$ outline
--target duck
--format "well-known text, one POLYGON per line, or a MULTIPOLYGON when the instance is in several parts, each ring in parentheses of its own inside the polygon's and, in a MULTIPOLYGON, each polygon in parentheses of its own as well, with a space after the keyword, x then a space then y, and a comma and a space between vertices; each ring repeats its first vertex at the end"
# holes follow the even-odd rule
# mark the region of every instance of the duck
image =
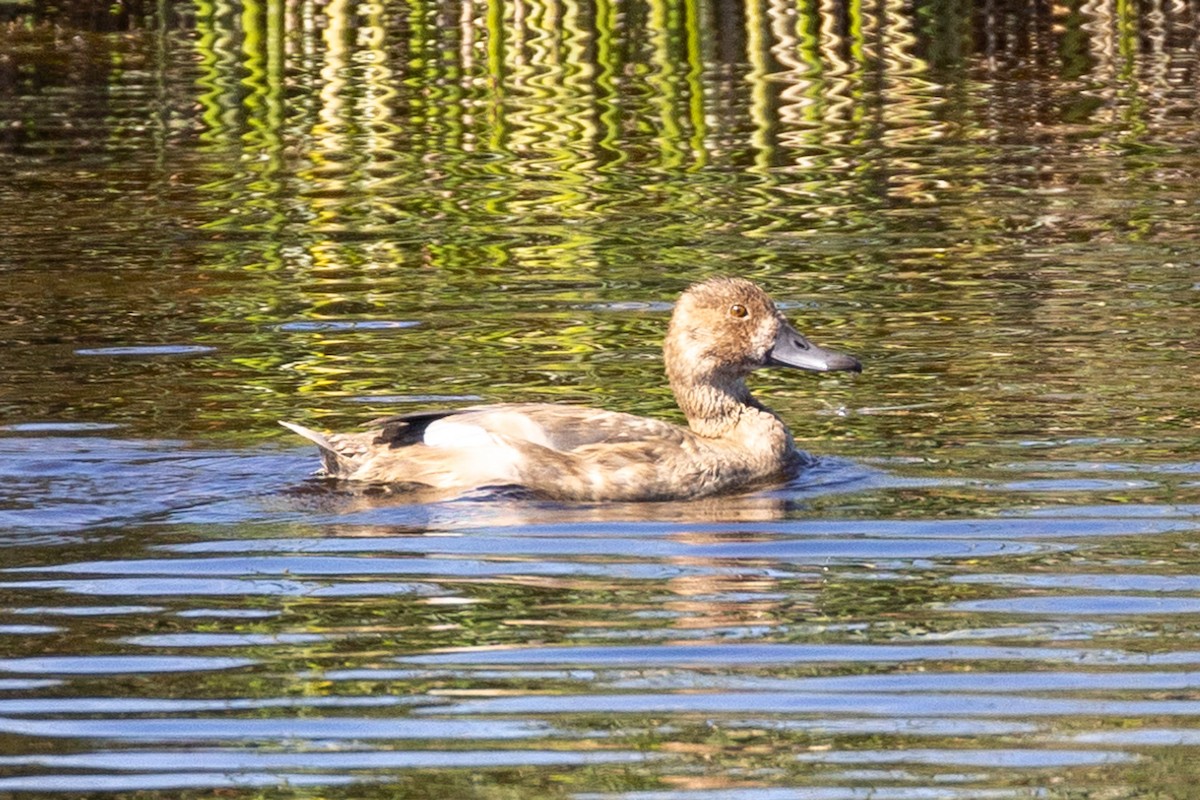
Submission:
POLYGON ((819 347, 796 330, 761 287, 742 277, 717 277, 689 285, 674 306, 663 345, 666 377, 688 425, 598 408, 554 403, 502 403, 408 413, 374 420, 360 433, 322 433, 285 420, 279 424, 318 445, 324 477, 380 485, 450 498, 493 489, 514 489, 545 500, 579 502, 686 500, 752 490, 792 478, 812 458, 798 449, 783 420, 751 394, 745 379, 759 368, 780 367, 815 372, 862 372, 862 363, 852 356, 819 347))

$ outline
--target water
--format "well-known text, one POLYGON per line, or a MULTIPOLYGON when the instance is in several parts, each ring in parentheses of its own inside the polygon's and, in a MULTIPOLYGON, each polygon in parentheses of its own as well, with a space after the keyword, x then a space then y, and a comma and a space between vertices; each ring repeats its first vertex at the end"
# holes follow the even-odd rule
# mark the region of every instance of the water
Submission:
POLYGON ((1196 9, 1184 4, 792 4, 300 3, 0 4, 0 312, 5 340, 0 404, 0 795, 59 797, 427 797, 637 799, 1191 797, 1200 771, 1200 443, 1195 385, 1200 264, 1196 9), (678 420, 658 356, 671 301, 689 281, 723 272, 756 278, 816 342, 860 356, 862 376, 761 373, 753 384, 819 462, 786 487, 700 502, 566 506, 489 493, 438 505, 312 479, 316 453, 274 423, 277 418, 335 430, 422 407, 506 400, 572 401, 678 420))

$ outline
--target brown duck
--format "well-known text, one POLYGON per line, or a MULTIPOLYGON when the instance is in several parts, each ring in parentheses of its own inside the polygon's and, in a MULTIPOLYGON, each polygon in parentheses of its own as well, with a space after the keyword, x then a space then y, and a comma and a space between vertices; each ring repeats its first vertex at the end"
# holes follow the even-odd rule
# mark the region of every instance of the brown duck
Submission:
POLYGON ((624 501, 686 499, 747 489, 788 478, 806 461, 781 419, 752 397, 744 381, 752 370, 770 365, 814 371, 862 371, 858 359, 816 347, 789 324, 765 292, 748 280, 717 277, 689 287, 676 303, 664 344, 666 371, 674 394, 689 423, 686 428, 664 421, 594 408, 543 403, 499 404, 401 415, 376 421, 374 431, 326 435, 290 422, 280 423, 320 447, 324 475, 345 480, 398 485, 445 498, 487 487, 519 487, 543 498, 572 501, 624 501))

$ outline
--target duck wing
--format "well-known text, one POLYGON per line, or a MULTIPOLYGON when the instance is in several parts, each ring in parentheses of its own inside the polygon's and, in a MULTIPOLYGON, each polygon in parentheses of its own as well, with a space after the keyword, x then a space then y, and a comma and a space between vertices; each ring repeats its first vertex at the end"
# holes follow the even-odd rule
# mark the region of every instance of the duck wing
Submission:
POLYGON ((561 452, 568 452, 594 445, 652 442, 660 445, 679 444, 691 434, 688 430, 668 422, 629 414, 587 407, 547 404, 502 404, 396 415, 375 420, 369 425, 379 431, 373 443, 394 449, 416 444, 438 447, 469 447, 497 436, 515 444, 528 443, 561 452))
POLYGON ((410 445, 424 443, 424 433, 433 422, 471 411, 465 407, 464 409, 447 409, 432 411, 415 412, 378 418, 367 423, 368 428, 378 429, 377 435, 372 442, 377 445, 385 445, 393 449, 410 445))

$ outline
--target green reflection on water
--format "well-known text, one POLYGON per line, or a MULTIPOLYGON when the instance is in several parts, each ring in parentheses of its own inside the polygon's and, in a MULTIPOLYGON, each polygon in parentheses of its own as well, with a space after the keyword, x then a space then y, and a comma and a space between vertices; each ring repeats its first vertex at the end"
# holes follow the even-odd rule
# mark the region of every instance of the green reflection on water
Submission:
POLYGON ((1001 7, 988 19, 967 3, 750 3, 733 7, 698 1, 673 4, 199 2, 186 8, 133 10, 87 25, 77 64, 52 49, 46 11, 12 6, 3 13, 24 21, 0 35, 8 104, 0 142, 14 179, 4 191, 10 262, 33 276, 4 292, 24 352, 5 406, 20 419, 71 416, 126 421, 145 434, 275 436, 270 420, 304 411, 342 425, 387 409, 370 397, 439 394, 505 399, 559 398, 672 414, 655 359, 666 310, 621 312, 622 302, 667 304, 688 281, 719 271, 762 278, 817 338, 865 354, 870 370, 860 382, 761 379, 806 444, 840 438, 849 449, 942 448, 966 438, 1072 437, 1113 426, 1147 440, 1188 431, 1196 420, 1177 375, 1193 329, 1195 87, 1186 80, 1195 42, 1189 8, 1147 15, 1131 4, 1071 4, 1042 14, 1001 7), (213 345, 218 354, 170 361, 79 357, 75 350, 155 343, 213 345), (305 320, 413 322, 396 330, 290 331, 286 324, 305 320), (46 374, 70 375, 68 394, 46 374))
MULTIPOLYGON (((278 439, 277 417, 342 427, 438 397, 585 402, 677 419, 657 357, 670 301, 689 281, 720 271, 759 278, 817 341, 859 354, 868 366, 861 378, 760 375, 755 383, 808 449, 935 482, 747 505, 745 520, 893 519, 897 526, 874 542, 883 553, 910 521, 980 519, 1095 504, 1104 519, 1160 508, 1189 521, 1197 497, 1195 371, 1199 250, 1195 7, 1091 1, 1042 6, 932 2, 500 2, 202 0, 184 5, 0 5, 0 308, 7 343, 0 385, 3 422, 120 422, 119 441, 167 438, 230 444, 237 463, 254 437, 278 439)), ((453 572, 416 576, 474 602, 438 605, 421 597, 154 596, 155 610, 6 638, 6 657, 117 651, 139 634, 319 632, 325 639, 219 650, 264 661, 239 672, 84 677, 62 691, 69 697, 283 697, 396 694, 443 700, 454 692, 597 692, 584 677, 441 674, 331 681, 334 669, 397 670, 397 656, 435 647, 721 640, 925 644, 938 635, 997 646, 1080 647, 1167 654, 1192 650, 1198 625, 1186 615, 1032 623, 1020 614, 953 609, 954 602, 1012 598, 1012 585, 951 581, 960 575, 1195 575, 1195 541, 1186 525, 1165 535, 1149 526, 1064 540, 1062 548, 887 564, 700 557, 684 548, 742 539, 769 544, 778 531, 671 532, 683 557, 603 556, 647 569, 653 578, 526 576, 549 557, 491 554, 509 570, 491 581, 453 572), (276 616, 194 621, 191 605, 276 616)), ((842 777, 864 791, 881 778, 798 765, 796 750, 906 748, 923 743, 904 732, 722 727, 703 715, 560 715, 545 746, 671 753, 665 765, 409 772, 322 796, 542 797, 589 791, 826 786, 842 777)), ((77 559, 165 558, 157 544, 266 536, 262 526, 106 527, 68 544, 15 542, 9 563, 54 565, 77 559)), ((1146 786, 1186 795, 1187 747, 1143 747, 1138 764, 1071 768, 1064 791, 1146 786)), ((697 669, 696 682, 857 674, 911 669, 886 663, 697 669)), ((1044 747, 1048 739, 980 730, 928 738, 940 747, 1044 747)), ((1044 723, 1063 743, 1074 732, 1181 723, 1083 715, 1044 723)), ((1058 789, 1042 772, 996 770, 967 786, 1058 789)), ((1066 668, 1050 662, 951 662, 939 669, 1041 672, 1066 668)), ((637 511, 636 517, 730 518, 737 504, 637 511)), ((373 532, 308 525, 269 534, 318 541, 373 532)), ((11 506, 27 511, 51 491, 15 477, 11 506)), ((104 474, 49 499, 84 506, 104 474)), ((65 592, 37 600, 48 605, 109 601, 65 592)), ((940 778, 936 766, 915 766, 904 786, 940 778)), ((31 589, 7 589, 5 608, 29 606, 31 589)), ((382 581, 364 557, 362 571, 338 579, 382 581)))

